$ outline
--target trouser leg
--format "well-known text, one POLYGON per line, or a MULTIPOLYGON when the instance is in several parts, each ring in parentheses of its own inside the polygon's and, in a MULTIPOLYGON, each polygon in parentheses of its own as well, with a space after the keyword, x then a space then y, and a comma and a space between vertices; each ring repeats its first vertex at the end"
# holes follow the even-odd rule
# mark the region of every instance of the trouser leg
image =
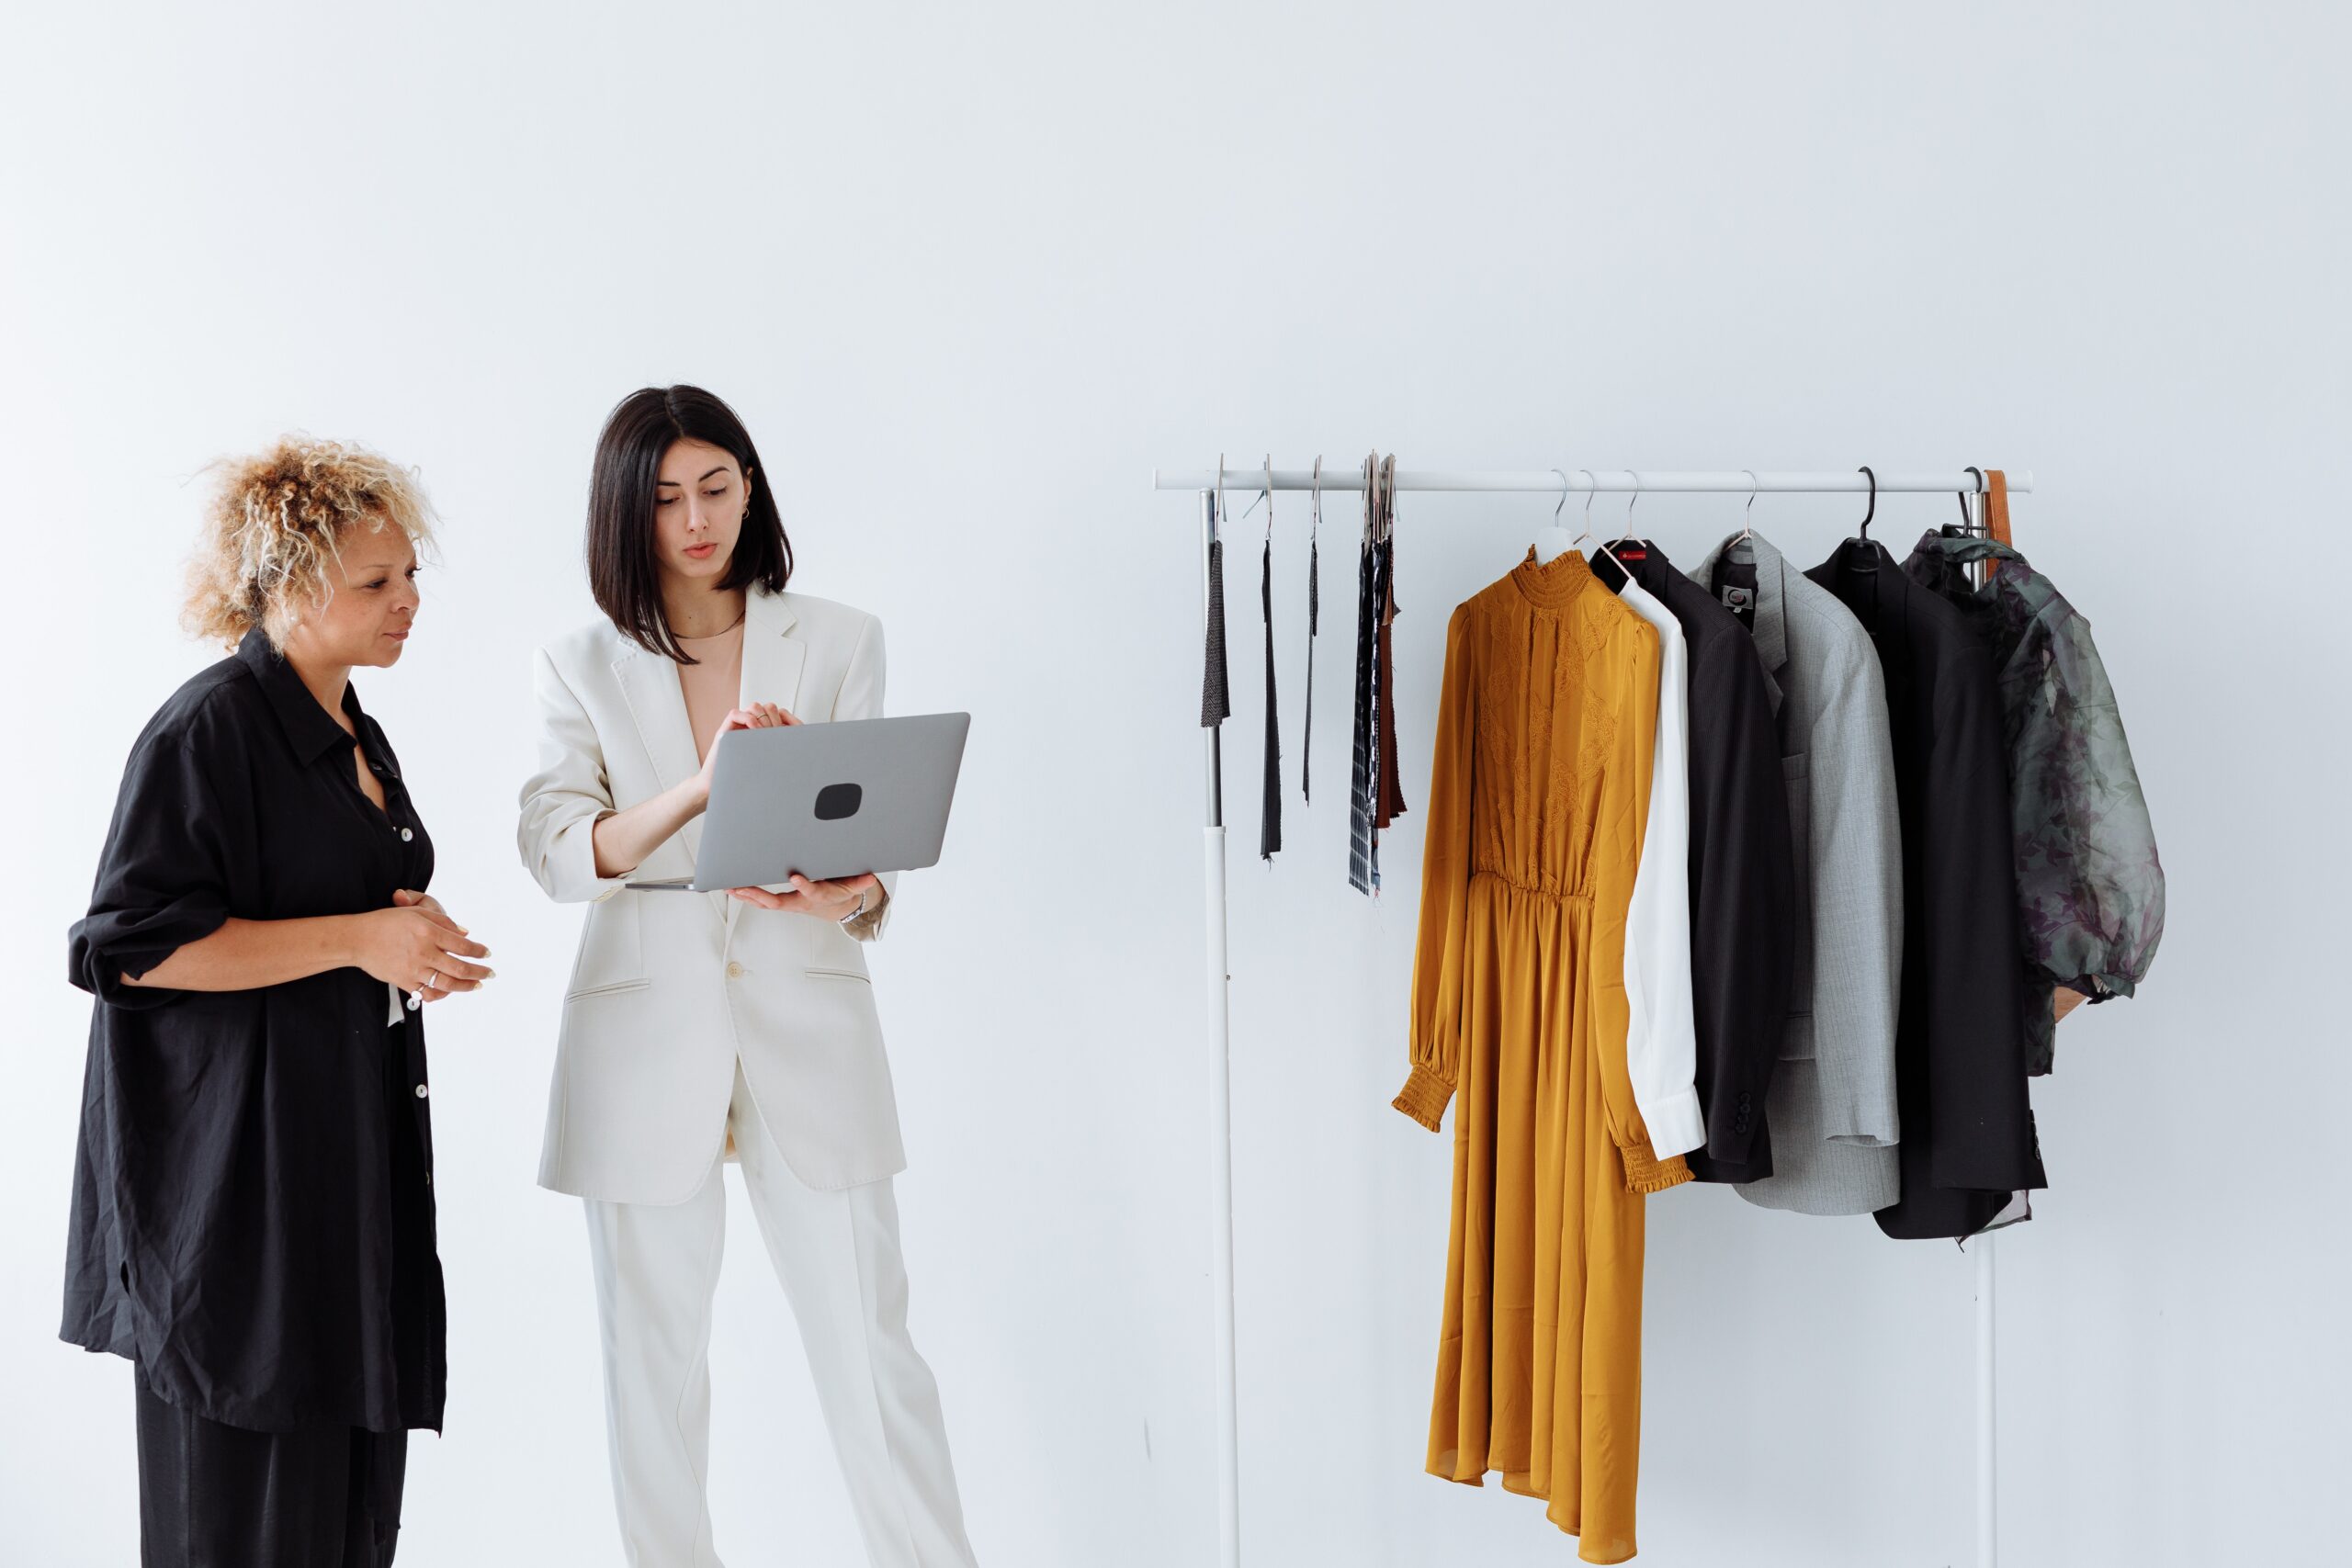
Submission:
POLYGON ((718 1568, 707 1495, 710 1393, 707 1359, 712 1305, 723 1247, 725 1188, 717 1160, 695 1195, 680 1204, 660 1205, 584 1201, 601 1326, 611 1473, 626 1561, 633 1568, 718 1568))
POLYGON ((892 1186, 888 1179, 831 1190, 810 1190, 792 1172, 761 1120, 739 1068, 733 1112, 741 1166, 773 1264, 797 1321, 819 1399, 874 1568, 972 1568, 936 1382, 907 1332, 907 1284, 892 1186))
POLYGON ((156 1396, 135 1371, 142 1568, 389 1568, 395 1547, 407 1434, 379 1434, 347 1428, 267 1433, 230 1427, 175 1407, 156 1396))
POLYGON ((391 1568, 397 1546, 408 1446, 408 1433, 354 1430, 350 1436, 343 1568, 391 1568))

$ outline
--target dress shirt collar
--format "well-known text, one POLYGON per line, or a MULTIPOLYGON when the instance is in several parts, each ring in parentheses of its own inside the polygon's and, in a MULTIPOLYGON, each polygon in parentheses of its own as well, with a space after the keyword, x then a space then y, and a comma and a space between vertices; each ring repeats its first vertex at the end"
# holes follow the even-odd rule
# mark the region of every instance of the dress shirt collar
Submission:
MULTIPOLYGON (((243 637, 235 656, 245 664, 266 696, 294 752, 306 763, 314 762, 338 744, 353 745, 355 735, 346 732, 324 708, 264 631, 255 626, 243 637)), ((346 681, 343 700, 343 707, 357 729, 362 714, 355 687, 346 681)))
POLYGON ((1711 597, 1718 596, 1714 578, 1719 563, 1753 564, 1757 579, 1752 630, 1766 678, 1771 706, 1776 715, 1781 703, 1781 672, 1788 663, 1783 556, 1761 535, 1749 531, 1745 539, 1731 536, 1708 555, 1690 575, 1711 597))
POLYGON ((2028 564, 2025 558, 2012 547, 1992 538, 1971 536, 1951 536, 1932 529, 1924 534, 1915 550, 1915 555, 1938 555, 1958 565, 1966 565, 1981 560, 2013 561, 2024 566, 2028 564))
POLYGON ((1884 546, 1874 540, 1849 539, 1839 544, 1827 559, 1806 575, 1845 604, 1882 649, 1904 637, 1911 617, 1910 596, 1915 584, 1884 546), (1863 583, 1869 583, 1868 598, 1860 604, 1848 595, 1849 588, 1860 592, 1863 583))
POLYGON ((1622 547, 1614 542, 1590 558, 1589 566, 1595 577, 1612 592, 1622 592, 1622 582, 1629 576, 1663 604, 1666 597, 1668 580, 1675 570, 1664 549, 1654 541, 1634 540, 1622 547))

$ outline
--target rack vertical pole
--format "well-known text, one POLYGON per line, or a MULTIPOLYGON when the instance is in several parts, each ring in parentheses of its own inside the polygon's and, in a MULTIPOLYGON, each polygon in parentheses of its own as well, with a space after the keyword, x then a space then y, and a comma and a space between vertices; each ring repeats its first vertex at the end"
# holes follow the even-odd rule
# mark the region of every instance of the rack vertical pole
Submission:
MULTIPOLYGON (((1204 726, 1205 777, 1205 966, 1213 1206, 1212 1280, 1216 1314, 1215 1336, 1220 1568, 1238 1568, 1240 1562, 1231 1145, 1227 919, 1226 836, 1222 822, 1220 726, 1204 726)), ((1200 491, 1203 626, 1205 637, 1211 600, 1210 549, 1219 525, 1215 491, 1200 491)))
POLYGON ((1997 1557, 1996 1503, 1995 1272, 1994 1235, 1988 1232, 1974 1237, 1975 1266, 1976 1545, 1977 1568, 1996 1568, 1997 1557))
MULTIPOLYGON (((1996 1386, 1996 1348, 1995 1232, 1986 1231, 1973 1237, 1975 1344, 1975 1527, 1977 1568, 1997 1568, 1997 1463, 1996 1386)), ((1985 497, 1981 488, 1968 498, 1967 521, 1971 531, 1978 536, 1989 536, 1985 497)), ((1992 562, 1978 562, 1974 575, 1979 587, 1990 579, 1992 562)))

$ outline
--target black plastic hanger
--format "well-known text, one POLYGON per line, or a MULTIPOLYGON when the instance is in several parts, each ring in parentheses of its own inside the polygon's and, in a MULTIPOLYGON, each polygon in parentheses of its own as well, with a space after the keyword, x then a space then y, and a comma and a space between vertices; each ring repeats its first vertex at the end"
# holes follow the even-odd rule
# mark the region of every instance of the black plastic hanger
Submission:
MULTIPOLYGON (((1959 538, 1980 536, 1980 527, 1970 506, 1971 491, 1955 491, 1962 516, 1961 525, 1944 525, 1940 531, 1945 537, 1959 538)), ((1982 497, 1985 485, 1984 470, 1972 465, 1965 470, 1975 477, 1975 496, 1982 497)))
POLYGON ((1849 538, 1840 547, 1838 558, 1842 570, 1859 573, 1873 571, 1878 564, 1879 547, 1869 538, 1868 528, 1874 518, 1877 490, 1874 471, 1866 465, 1857 469, 1867 477, 1870 485, 1868 505, 1856 536, 1849 538))

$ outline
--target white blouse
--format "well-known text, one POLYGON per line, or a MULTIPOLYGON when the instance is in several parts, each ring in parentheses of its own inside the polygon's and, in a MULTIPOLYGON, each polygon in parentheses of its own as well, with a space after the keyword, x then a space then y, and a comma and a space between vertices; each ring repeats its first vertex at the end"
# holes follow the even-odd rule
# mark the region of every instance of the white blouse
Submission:
POLYGON ((1626 1055, 1633 1093, 1657 1157, 1661 1159, 1703 1146, 1706 1134, 1695 1086, 1696 1049, 1690 947, 1687 649, 1679 626, 1662 603, 1628 576, 1618 596, 1657 630, 1660 647, 1658 708, 1647 816, 1628 914, 1624 960, 1629 1021, 1626 1055))

